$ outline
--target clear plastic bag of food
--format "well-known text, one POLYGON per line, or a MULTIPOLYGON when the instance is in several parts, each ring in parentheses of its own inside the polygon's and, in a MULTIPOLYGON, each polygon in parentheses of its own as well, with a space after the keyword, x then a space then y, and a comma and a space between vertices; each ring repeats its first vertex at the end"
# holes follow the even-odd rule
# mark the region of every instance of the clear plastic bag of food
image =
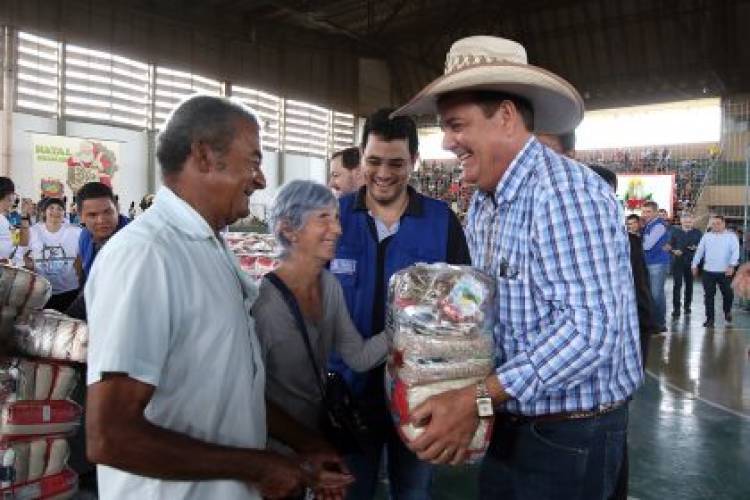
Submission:
POLYGON ((42 276, 24 268, 0 263, 0 305, 12 307, 19 313, 26 310, 41 309, 47 302, 51 295, 51 286, 48 280, 42 276))
POLYGON ((388 314, 386 327, 392 330, 394 334, 400 327, 413 327, 416 333, 427 335, 453 336, 458 335, 468 336, 490 331, 493 317, 494 282, 489 276, 471 267, 442 264, 417 264, 392 275, 389 285, 388 314))
MULTIPOLYGON (((386 392, 390 401, 391 412, 399 434, 402 440, 407 443, 418 438, 425 430, 411 422, 410 417, 412 411, 430 397, 452 390, 460 389, 478 383, 483 377, 449 380, 414 386, 406 383, 398 377, 394 376, 390 366, 386 369, 386 392)), ((472 463, 479 461, 486 454, 491 438, 493 418, 482 418, 468 448, 465 462, 472 463)))
POLYGON ((86 362, 88 342, 88 332, 87 323, 50 310, 31 313, 25 323, 16 326, 16 343, 20 351, 28 355, 64 361, 86 362))
POLYGON ((53 476, 62 472, 66 466, 70 453, 70 448, 65 435, 54 435, 31 437, 27 436, 12 438, 0 438, 0 486, 6 488, 40 480, 44 477, 53 476))
POLYGON ((56 362, 27 360, 23 358, 7 358, 0 361, 0 402, 59 400, 64 400, 70 397, 78 382, 78 374, 74 367, 56 362))
MULTIPOLYGON (((394 274, 389 284, 389 291, 386 327, 392 341, 386 376, 386 387, 393 417, 402 438, 407 442, 417 437, 424 430, 410 422, 410 413, 431 396, 475 384, 492 373, 494 368, 494 343, 492 335, 494 288, 494 280, 483 273, 470 267, 441 264, 417 264, 394 274)), ((491 433, 492 419, 482 419, 469 448, 468 461, 479 460, 488 447, 491 433)))

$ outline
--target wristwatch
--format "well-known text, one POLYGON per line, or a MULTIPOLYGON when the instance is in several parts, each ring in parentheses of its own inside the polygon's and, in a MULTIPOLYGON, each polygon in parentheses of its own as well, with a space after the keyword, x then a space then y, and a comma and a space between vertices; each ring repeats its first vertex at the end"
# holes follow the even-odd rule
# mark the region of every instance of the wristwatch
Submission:
POLYGON ((484 381, 479 381, 476 386, 476 400, 478 415, 481 418, 493 417, 494 413, 493 403, 488 390, 484 381))

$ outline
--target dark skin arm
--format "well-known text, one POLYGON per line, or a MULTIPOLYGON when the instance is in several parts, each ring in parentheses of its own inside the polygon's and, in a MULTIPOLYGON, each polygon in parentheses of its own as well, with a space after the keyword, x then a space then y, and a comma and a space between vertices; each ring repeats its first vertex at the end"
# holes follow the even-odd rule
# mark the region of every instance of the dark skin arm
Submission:
POLYGON ((84 276, 81 257, 79 255, 74 262, 74 268, 78 277, 80 283, 84 282, 84 276))
POLYGON ((271 401, 266 400, 268 431, 271 436, 293 448, 302 458, 313 466, 315 472, 320 478, 319 485, 316 489, 316 498, 323 500, 344 500, 347 485, 354 481, 341 457, 324 439, 319 433, 299 423, 271 401))
POLYGON ((302 461, 263 450, 235 448, 208 443, 152 424, 144 416, 144 411, 154 392, 154 387, 131 378, 124 374, 106 374, 101 381, 90 386, 88 391, 86 427, 87 439, 87 456, 92 462, 110 466, 149 477, 177 480, 233 479, 253 484, 264 498, 282 498, 301 493, 305 487, 317 483, 313 472, 302 465, 302 461))
POLYGON ((30 200, 24 199, 21 205, 21 210, 22 220, 20 230, 20 237, 19 246, 28 246, 30 237, 30 224, 26 217, 30 217, 32 209, 30 200))

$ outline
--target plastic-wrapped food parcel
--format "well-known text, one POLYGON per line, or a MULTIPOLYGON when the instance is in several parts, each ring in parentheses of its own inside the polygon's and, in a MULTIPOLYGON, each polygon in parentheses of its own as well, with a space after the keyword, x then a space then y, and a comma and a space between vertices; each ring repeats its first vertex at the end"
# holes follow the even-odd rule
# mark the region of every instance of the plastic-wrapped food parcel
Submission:
MULTIPOLYGON (((419 436, 424 430, 410 422, 410 412, 431 396, 475 384, 494 370, 494 344, 492 334, 494 287, 492 279, 483 273, 470 267, 441 264, 417 264, 394 274, 390 281, 386 327, 391 336, 393 343, 386 372, 386 389, 390 400, 391 412, 402 437, 407 442, 419 436)), ((468 450, 467 462, 477 461, 483 456, 490 442, 492 419, 482 419, 468 450)))

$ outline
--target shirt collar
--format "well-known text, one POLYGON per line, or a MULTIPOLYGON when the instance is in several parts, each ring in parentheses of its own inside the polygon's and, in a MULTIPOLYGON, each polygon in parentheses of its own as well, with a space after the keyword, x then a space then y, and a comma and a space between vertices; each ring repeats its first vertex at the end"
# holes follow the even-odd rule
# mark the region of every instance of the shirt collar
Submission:
MULTIPOLYGON (((415 216, 417 217, 422 215, 423 211, 422 200, 416 191, 412 186, 407 186, 407 194, 409 198, 406 209, 403 215, 415 216)), ((369 210, 366 204, 366 186, 362 186, 356 194, 355 196, 354 209, 356 211, 367 211, 369 210)))
MULTIPOLYGON (((534 160, 542 153, 542 145, 536 139, 532 134, 522 148, 511 162, 508 168, 498 183, 494 193, 494 199, 496 203, 507 202, 512 201, 519 194, 520 189, 528 175, 533 171, 535 164, 534 160)), ((490 197, 489 193, 478 191, 480 202, 490 197)))
POLYGON ((199 240, 216 237, 215 233, 206 220, 191 206, 166 186, 162 186, 157 193, 154 199, 154 203, 152 208, 156 208, 167 216, 168 223, 189 237, 199 240))

